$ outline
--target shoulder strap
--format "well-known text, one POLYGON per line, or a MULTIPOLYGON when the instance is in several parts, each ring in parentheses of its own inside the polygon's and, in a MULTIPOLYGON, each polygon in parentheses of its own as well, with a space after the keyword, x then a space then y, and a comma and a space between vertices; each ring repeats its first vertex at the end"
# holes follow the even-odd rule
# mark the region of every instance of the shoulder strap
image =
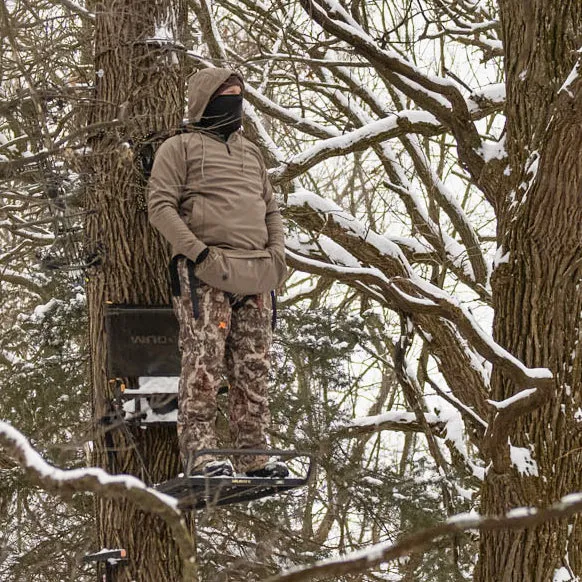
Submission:
POLYGON ((173 136, 191 132, 193 128, 191 124, 186 123, 179 126, 158 132, 150 132, 132 144, 133 149, 136 162, 145 180, 149 179, 153 165, 156 151, 165 140, 173 136))

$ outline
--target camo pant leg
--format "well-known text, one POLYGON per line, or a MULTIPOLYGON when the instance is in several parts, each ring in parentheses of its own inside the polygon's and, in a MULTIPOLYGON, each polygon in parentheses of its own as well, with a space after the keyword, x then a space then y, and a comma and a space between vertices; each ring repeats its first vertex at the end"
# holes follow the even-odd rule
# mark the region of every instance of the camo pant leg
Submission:
MULTIPOLYGON (((191 453, 204 448, 217 448, 215 428, 217 412, 216 398, 220 382, 224 359, 226 337, 231 308, 228 299, 223 292, 200 281, 195 291, 198 305, 198 318, 194 317, 186 259, 181 259, 178 263, 181 295, 173 298, 174 308, 180 327, 179 344, 181 355, 181 374, 179 382, 179 405, 177 427, 181 457, 186 464, 191 453)), ((214 459, 209 456, 196 458, 197 465, 214 459)))
MULTIPOLYGON (((237 449, 252 448, 266 448, 266 431, 270 423, 270 414, 268 400, 268 375, 270 367, 269 353, 272 342, 271 315, 271 294, 261 294, 248 299, 242 305, 232 311, 230 330, 226 345, 226 364, 229 383, 229 416, 231 437, 234 445, 237 449)), ((269 458, 264 456, 242 455, 234 459, 237 470, 242 472, 263 466, 269 458)))

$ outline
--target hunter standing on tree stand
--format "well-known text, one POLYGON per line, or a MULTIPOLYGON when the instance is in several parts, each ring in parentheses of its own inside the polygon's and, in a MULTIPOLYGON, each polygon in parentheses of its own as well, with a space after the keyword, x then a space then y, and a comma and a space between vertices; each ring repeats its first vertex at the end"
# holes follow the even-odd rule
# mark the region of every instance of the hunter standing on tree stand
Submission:
MULTIPOLYGON (((215 424, 217 412, 216 397, 224 365, 229 382, 229 423, 232 441, 236 448, 265 448, 267 427, 270 421, 267 388, 272 333, 274 290, 284 281, 286 273, 283 224, 259 149, 241 135, 244 81, 239 74, 231 70, 216 68, 202 70, 191 77, 189 83, 188 117, 193 130, 167 139, 157 151, 149 182, 148 208, 150 221, 172 245, 173 255, 171 267, 174 310, 179 322, 182 365, 179 389, 178 436, 186 473, 213 476, 234 474, 231 461, 198 456, 194 467, 191 453, 216 446, 215 424)), ((289 473, 284 463, 272 463, 266 456, 244 455, 235 458, 236 470, 252 476, 284 477, 289 473)))

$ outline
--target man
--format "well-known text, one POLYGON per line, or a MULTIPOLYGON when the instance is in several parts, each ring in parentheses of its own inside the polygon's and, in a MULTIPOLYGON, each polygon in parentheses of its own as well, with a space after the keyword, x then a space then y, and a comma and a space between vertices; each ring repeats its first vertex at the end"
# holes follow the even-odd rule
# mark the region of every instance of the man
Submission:
MULTIPOLYGON (((179 390, 178 434, 181 453, 187 473, 213 476, 234 474, 230 461, 206 455, 193 458, 193 452, 216 447, 215 425, 217 410, 216 397, 224 364, 229 382, 229 423, 232 441, 237 449, 265 448, 265 433, 270 420, 267 396, 267 386, 274 291, 286 277, 283 224, 259 149, 240 134, 244 81, 238 73, 225 69, 215 68, 198 71, 189 81, 188 114, 193 130, 170 138, 159 147, 149 181, 148 211, 150 221, 173 246, 172 279, 174 309, 180 325, 180 343, 182 366, 179 390)), ((268 457, 248 454, 235 457, 236 470, 251 476, 284 477, 289 473, 284 463, 269 463, 268 457)))

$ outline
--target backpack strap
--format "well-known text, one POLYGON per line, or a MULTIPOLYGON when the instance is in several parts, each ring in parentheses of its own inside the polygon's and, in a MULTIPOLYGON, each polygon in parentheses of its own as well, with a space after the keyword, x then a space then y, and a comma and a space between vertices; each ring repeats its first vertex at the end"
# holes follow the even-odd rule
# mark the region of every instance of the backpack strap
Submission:
POLYGON ((199 315, 199 307, 198 296, 196 292, 197 289, 200 285, 200 280, 196 277, 195 272, 195 265, 192 261, 187 259, 187 266, 189 282, 190 290, 190 294, 192 303, 192 307, 194 319, 198 319, 199 315))
POLYGON ((169 270, 171 287, 172 296, 176 297, 181 295, 181 291, 180 286, 180 282, 177 265, 178 265, 178 261, 182 258, 185 258, 185 255, 180 254, 173 257, 170 262, 169 266, 169 270))
POLYGON ((270 295, 271 293, 272 313, 271 326, 273 331, 275 330, 277 318, 277 303, 275 290, 271 290, 270 295))
POLYGON ((200 281, 195 274, 195 266, 194 262, 188 259, 183 255, 179 254, 172 258, 169 267, 171 287, 172 297, 179 297, 181 294, 181 287, 178 269, 178 261, 185 258, 187 267, 190 293, 192 304, 193 315, 196 320, 199 316, 199 303, 196 291, 200 285, 200 281))

